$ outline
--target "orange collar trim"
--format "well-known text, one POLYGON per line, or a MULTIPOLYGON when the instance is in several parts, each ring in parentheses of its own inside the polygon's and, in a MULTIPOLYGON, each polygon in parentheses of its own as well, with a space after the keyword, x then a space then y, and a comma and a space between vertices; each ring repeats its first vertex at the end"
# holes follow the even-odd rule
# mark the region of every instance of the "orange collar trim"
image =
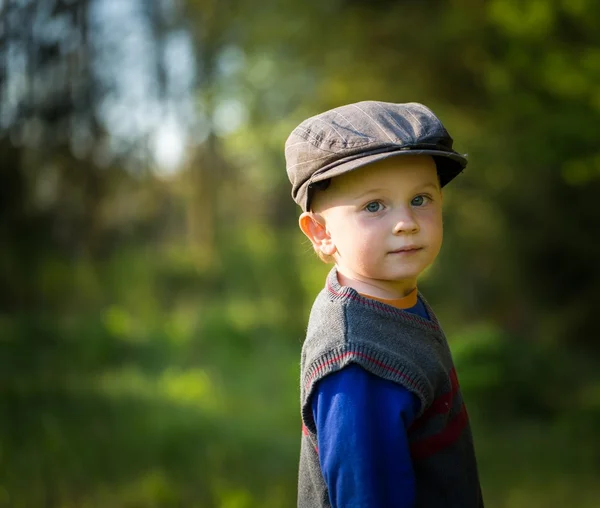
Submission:
POLYGON ((400 309, 405 309, 413 307, 417 304, 418 292, 416 288, 407 295, 401 298, 395 299, 384 299, 361 293, 360 293, 363 297, 378 301, 394 307, 400 309))

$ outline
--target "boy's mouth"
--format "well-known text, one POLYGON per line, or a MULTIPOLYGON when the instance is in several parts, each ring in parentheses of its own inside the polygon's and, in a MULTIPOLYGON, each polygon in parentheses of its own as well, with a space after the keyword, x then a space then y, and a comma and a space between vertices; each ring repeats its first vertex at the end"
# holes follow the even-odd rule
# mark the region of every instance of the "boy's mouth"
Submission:
POLYGON ((421 247, 413 245, 408 245, 410 246, 405 246, 390 252, 393 254, 407 254, 416 252, 422 250, 423 247, 421 247))

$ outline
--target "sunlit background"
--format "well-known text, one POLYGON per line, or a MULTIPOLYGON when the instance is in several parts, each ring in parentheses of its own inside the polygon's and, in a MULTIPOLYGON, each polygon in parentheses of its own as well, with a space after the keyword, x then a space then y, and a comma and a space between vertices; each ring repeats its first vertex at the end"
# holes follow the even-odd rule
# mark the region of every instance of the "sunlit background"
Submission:
POLYGON ((295 506, 300 432, 299 401, 299 359, 308 311, 328 269, 302 238, 284 167, 283 144, 291 129, 304 118, 341 104, 368 99, 423 102, 437 112, 454 137, 457 150, 469 153, 469 167, 445 192, 445 242, 440 258, 420 284, 448 334, 473 424, 486 506, 493 508, 600 508, 600 331, 600 3, 593 0, 302 0, 0 0, 0 508, 151 508, 158 507, 278 508, 295 506))

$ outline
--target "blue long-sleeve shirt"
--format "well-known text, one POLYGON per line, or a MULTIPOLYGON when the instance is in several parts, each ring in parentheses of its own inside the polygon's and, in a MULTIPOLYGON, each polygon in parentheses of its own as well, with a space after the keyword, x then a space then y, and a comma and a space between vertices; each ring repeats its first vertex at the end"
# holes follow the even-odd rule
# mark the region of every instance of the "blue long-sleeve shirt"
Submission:
MULTIPOLYGON (((371 374, 358 365, 351 365, 325 377, 318 383, 312 402, 313 415, 316 425, 320 464, 333 508, 404 508, 413 507, 415 502, 415 482, 408 440, 407 431, 419 409, 419 399, 401 385, 371 374)), ((418 299, 415 305, 404 310, 428 318, 426 310, 422 302, 418 299)))

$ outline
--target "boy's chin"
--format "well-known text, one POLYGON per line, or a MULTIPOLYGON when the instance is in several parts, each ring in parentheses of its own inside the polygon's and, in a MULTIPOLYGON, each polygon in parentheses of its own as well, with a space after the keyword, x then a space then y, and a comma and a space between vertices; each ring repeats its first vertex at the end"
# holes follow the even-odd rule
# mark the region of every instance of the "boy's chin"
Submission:
POLYGON ((425 268, 421 266, 417 266, 419 267, 390 270, 386 272, 381 274, 381 280, 386 280, 392 283, 400 283, 404 281, 416 279, 424 272, 425 268))
POLYGON ((340 274, 344 277, 357 282, 383 284, 391 286, 397 286, 413 282, 424 272, 425 268, 419 264, 418 266, 401 268, 395 267, 390 267, 387 269, 374 269, 370 270, 364 267, 353 269, 346 266, 336 265, 340 274))

